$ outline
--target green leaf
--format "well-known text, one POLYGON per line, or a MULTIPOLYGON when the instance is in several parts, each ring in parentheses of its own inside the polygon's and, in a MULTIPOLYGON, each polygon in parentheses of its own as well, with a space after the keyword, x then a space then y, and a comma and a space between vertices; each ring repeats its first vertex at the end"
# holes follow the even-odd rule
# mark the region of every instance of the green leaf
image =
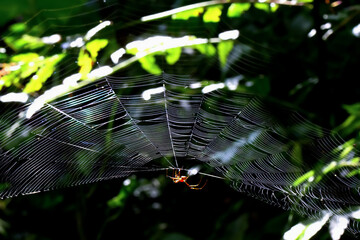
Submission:
POLYGON ((271 11, 274 12, 279 8, 279 5, 274 3, 271 3, 270 6, 271 11))
POLYGON ((143 69, 152 74, 156 75, 160 75, 162 72, 162 71, 158 65, 156 64, 156 60, 154 55, 148 55, 139 59, 139 61, 143 69))
POLYGON ((354 147, 353 145, 348 145, 350 146, 345 147, 341 153, 340 158, 345 158, 349 153, 353 151, 354 147))
POLYGON ((13 63, 18 63, 20 67, 16 70, 12 71, 7 75, 2 77, 3 84, 1 84, 0 89, 4 86, 9 87, 13 85, 17 86, 21 79, 25 79, 32 75, 32 74, 36 73, 30 80, 26 85, 22 92, 29 93, 34 92, 40 90, 43 84, 52 74, 55 69, 55 65, 64 58, 65 54, 61 54, 55 55, 45 58, 35 53, 25 53, 13 56, 10 60, 13 63))
POLYGON ((256 8, 263 11, 268 12, 270 12, 270 7, 268 3, 256 3, 254 4, 255 8, 256 8))
POLYGON ((356 115, 360 116, 360 103, 354 103, 356 104, 348 105, 343 105, 343 107, 349 114, 356 115))
POLYGON ((108 207, 112 208, 123 207, 127 198, 130 194, 128 193, 126 189, 122 189, 117 196, 114 197, 107 202, 108 207))
POLYGON ((219 58, 221 66, 221 67, 225 67, 227 60, 227 58, 232 49, 234 44, 233 41, 223 41, 219 43, 217 47, 218 51, 219 58))
MULTIPOLYGON (((352 177, 356 175, 360 174, 360 169, 356 168, 358 169, 355 169, 349 172, 346 176, 347 177, 352 177)), ((354 165, 358 165, 360 161, 360 158, 358 157, 354 157, 356 158, 353 158, 350 162, 354 164, 354 165)))
POLYGON ((39 61, 35 60, 35 61, 25 64, 24 63, 21 67, 21 71, 20 76, 23 80, 24 79, 28 77, 32 74, 36 72, 38 69, 41 61, 39 61))
POLYGON ((11 72, 10 74, 6 75, 1 78, 2 84, 1 83, 0 88, 1 90, 3 86, 8 87, 10 87, 12 84, 16 82, 16 83, 20 81, 20 79, 15 72, 11 72))
POLYGON ((255 8, 256 8, 263 11, 268 12, 275 12, 278 8, 280 6, 274 3, 256 3, 254 4, 255 8))
POLYGON ((96 39, 92 41, 91 41, 86 44, 86 48, 89 52, 93 60, 94 61, 95 61, 98 55, 98 52, 102 49, 107 46, 108 42, 108 40, 106 39, 96 39))
POLYGON ((231 4, 228 10, 227 15, 228 17, 232 18, 241 16, 243 12, 247 11, 251 6, 251 4, 249 3, 235 3, 231 4))
POLYGON ((91 70, 93 65, 93 59, 89 56, 88 52, 85 51, 85 49, 81 49, 79 53, 78 60, 78 66, 80 66, 80 68, 79 72, 81 75, 81 79, 85 79, 86 78, 88 73, 90 73, 91 70))
POLYGON ((132 48, 130 49, 126 49, 126 53, 130 54, 135 55, 139 52, 138 48, 132 48))
POLYGON ((165 58, 168 64, 171 65, 175 64, 179 59, 181 55, 182 50, 181 49, 180 47, 176 47, 178 48, 167 49, 166 52, 167 54, 165 58))
POLYGON ((24 42, 24 46, 22 46, 26 49, 30 49, 31 50, 36 49, 42 47, 46 45, 40 38, 32 36, 25 34, 24 34, 20 40, 24 42))
POLYGON ((14 33, 25 32, 26 28, 26 24, 24 23, 18 23, 11 25, 9 28, 10 31, 14 33))
POLYGON ((130 179, 126 179, 124 182, 125 184, 125 181, 129 181, 129 183, 122 186, 120 192, 114 197, 107 201, 107 204, 109 208, 123 208, 125 205, 128 198, 131 197, 134 190, 138 185, 136 179, 134 178, 130 179))
POLYGON ((7 58, 7 55, 3 53, 0 53, 0 60, 3 61, 7 58))
POLYGON ((21 38, 15 37, 17 36, 12 36, 4 37, 4 39, 5 43, 13 49, 17 51, 23 49, 28 49, 32 50, 40 48, 46 45, 40 38, 24 34, 21 38))
POLYGON ((42 84, 40 80, 37 80, 40 78, 36 75, 34 75, 31 79, 29 83, 28 82, 23 90, 24 93, 30 93, 40 90, 42 86, 42 84))
POLYGON ((222 5, 220 5, 216 6, 208 7, 204 15, 203 16, 203 21, 206 22, 218 22, 220 21, 220 17, 222 13, 222 5))
POLYGON ((41 59, 39 55, 35 53, 25 53, 23 54, 19 54, 12 57, 11 56, 10 62, 19 64, 21 66, 16 70, 12 71, 8 74, 2 77, 1 79, 3 83, 0 87, 1 90, 3 86, 8 87, 15 84, 15 85, 20 82, 20 80, 28 77, 32 74, 38 70, 37 62, 42 61, 39 59, 41 59))
MULTIPOLYGON (((333 161, 331 162, 322 169, 323 174, 325 175, 329 173, 330 172, 335 170, 337 166, 337 162, 333 161)), ((322 179, 318 179, 320 180, 315 182, 318 182, 322 179)))
POLYGON ((357 130, 360 126, 360 103, 354 103, 356 104, 348 105, 343 105, 343 107, 350 115, 342 124, 335 129, 335 131, 340 131, 346 136, 352 133, 357 130))
POLYGON ((216 49, 212 44, 208 43, 209 44, 202 44, 190 46, 190 47, 199 51, 200 53, 211 57, 212 55, 213 57, 216 53, 216 49))
POLYGON ((195 9, 186 11, 178 13, 172 15, 172 19, 177 20, 187 20, 192 17, 198 17, 204 12, 204 8, 197 8, 195 9))
POLYGON ((39 55, 35 53, 23 53, 25 54, 20 54, 16 55, 11 58, 11 62, 19 62, 28 63, 34 61, 39 58, 39 55))
POLYGON ((36 74, 31 78, 30 82, 26 84, 25 88, 23 90, 24 93, 31 93, 37 91, 39 91, 48 78, 52 75, 55 69, 56 64, 60 61, 65 57, 65 54, 58 54, 60 55, 55 55, 44 59, 43 64, 36 74))
POLYGON ((309 178, 314 177, 315 173, 315 172, 316 171, 312 170, 308 172, 303 175, 297 179, 296 179, 292 185, 295 187, 298 186, 308 180, 309 178))

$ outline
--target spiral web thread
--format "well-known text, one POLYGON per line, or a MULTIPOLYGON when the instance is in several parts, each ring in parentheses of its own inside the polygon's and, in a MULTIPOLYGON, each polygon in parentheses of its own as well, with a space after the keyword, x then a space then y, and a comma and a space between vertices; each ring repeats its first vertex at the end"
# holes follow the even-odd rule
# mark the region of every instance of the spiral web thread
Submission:
POLYGON ((0 172, 2 187, 1 198, 11 197, 59 188, 124 177, 130 174, 147 168, 146 164, 153 162, 166 167, 177 167, 195 160, 211 167, 231 182, 233 188, 271 204, 287 209, 292 209, 302 214, 313 216, 321 215, 323 211, 330 211, 334 214, 347 214, 349 210, 359 204, 359 177, 347 175, 355 166, 343 167, 325 176, 315 184, 309 180, 294 187, 294 183, 310 169, 309 163, 321 162, 325 165, 332 162, 348 161, 358 155, 353 151, 342 157, 343 142, 340 137, 309 122, 293 111, 275 106, 255 96, 230 91, 222 89, 203 94, 200 89, 192 89, 188 87, 193 81, 187 77, 164 73, 160 76, 147 75, 129 78, 107 77, 48 104, 30 119, 24 118, 26 106, 11 112, 1 119, 2 147, 0 172), (161 88, 165 91, 151 95, 151 99, 144 99, 144 90, 161 88), (301 153, 296 149, 302 139, 301 153))

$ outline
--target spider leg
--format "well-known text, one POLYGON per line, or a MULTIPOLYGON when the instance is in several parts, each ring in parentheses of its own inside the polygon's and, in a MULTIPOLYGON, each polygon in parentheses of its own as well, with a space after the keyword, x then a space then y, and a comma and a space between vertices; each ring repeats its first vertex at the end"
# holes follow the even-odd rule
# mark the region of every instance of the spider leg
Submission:
POLYGON ((175 177, 168 175, 168 169, 166 169, 166 177, 167 177, 173 180, 174 183, 177 183, 178 177, 174 176, 175 177))
POLYGON ((187 186, 191 189, 196 190, 201 190, 207 183, 207 179, 204 185, 203 183, 203 186, 199 187, 200 183, 201 185, 202 178, 201 176, 200 182, 199 180, 198 184, 194 184, 192 185, 188 183, 185 181, 184 181, 187 186))
POLYGON ((180 177, 181 175, 181 170, 180 169, 176 169, 176 171, 174 168, 174 174, 176 177, 180 177))
POLYGON ((207 179, 204 184, 200 187, 197 186, 200 184, 200 183, 196 185, 189 185, 188 183, 189 188, 193 190, 200 190, 204 188, 207 183, 207 179))
MULTIPOLYGON (((189 187, 198 187, 202 181, 202 175, 198 183, 196 184, 188 184, 189 187)), ((189 178, 189 177, 188 176, 188 178, 189 178)))

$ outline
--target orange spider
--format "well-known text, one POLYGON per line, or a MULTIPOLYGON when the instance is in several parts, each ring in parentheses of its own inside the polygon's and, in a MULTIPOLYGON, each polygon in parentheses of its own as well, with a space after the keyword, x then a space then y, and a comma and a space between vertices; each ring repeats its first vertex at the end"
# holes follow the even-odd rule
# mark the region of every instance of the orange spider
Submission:
POLYGON ((191 176, 181 176, 181 169, 179 168, 175 169, 173 169, 173 173, 174 175, 173 177, 168 175, 168 168, 166 171, 166 176, 172 179, 174 183, 177 183, 182 182, 186 184, 190 189, 199 190, 200 190, 206 185, 207 181, 200 187, 199 186, 202 180, 202 177, 200 180, 197 184, 192 185, 187 182, 187 179, 191 176))

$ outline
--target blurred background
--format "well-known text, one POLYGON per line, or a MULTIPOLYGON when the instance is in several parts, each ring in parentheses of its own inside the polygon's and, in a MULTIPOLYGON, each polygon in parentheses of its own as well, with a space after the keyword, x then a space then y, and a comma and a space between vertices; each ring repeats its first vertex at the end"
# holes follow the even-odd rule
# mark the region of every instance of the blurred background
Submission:
MULTIPOLYGON (((174 38, 190 35, 206 39, 219 38, 219 33, 237 29, 240 35, 232 42, 216 48, 210 43, 202 47, 195 47, 181 51, 196 51, 196 55, 176 57, 173 64, 161 54, 148 58, 138 59, 114 72, 114 76, 135 76, 149 73, 158 74, 162 71, 175 74, 195 76, 205 84, 234 81, 240 91, 256 94, 295 109, 320 126, 339 131, 346 140, 359 141, 360 113, 360 84, 359 77, 360 37, 360 6, 357 1, 262 1, 250 3, 246 1, 214 4, 162 16, 150 15, 193 4, 198 1, 175 0, 118 1, 112 0, 91 1, 79 0, 49 1, 45 0, 3 0, 0 10, 0 30, 1 34, 0 51, 0 96, 11 92, 24 93, 35 98, 54 86, 61 84, 64 78, 75 73, 86 75, 94 68, 109 65, 116 66, 120 60, 111 54, 133 42, 156 36, 170 36, 174 38), (10 69, 17 62, 29 62, 38 59, 39 65, 34 68, 10 69), (89 30, 107 21, 110 26, 96 31, 95 37, 89 35, 89 30), (94 46, 88 45, 91 39, 95 42, 94 46), (38 78, 34 79, 31 75, 37 72, 38 78)), ((161 239, 176 240, 199 239, 282 239, 285 232, 300 221, 307 220, 300 216, 266 204, 235 191, 224 181, 209 177, 207 184, 202 190, 191 190, 184 184, 174 184, 164 171, 136 173, 125 179, 105 181, 89 185, 72 187, 32 195, 0 200, 0 239, 128 239, 161 239)), ((312 239, 331 239, 328 229, 324 227, 312 239)), ((141 50, 139 46, 135 52, 127 46, 125 61, 141 50)), ((353 235, 346 233, 341 239, 353 239, 353 235)))

